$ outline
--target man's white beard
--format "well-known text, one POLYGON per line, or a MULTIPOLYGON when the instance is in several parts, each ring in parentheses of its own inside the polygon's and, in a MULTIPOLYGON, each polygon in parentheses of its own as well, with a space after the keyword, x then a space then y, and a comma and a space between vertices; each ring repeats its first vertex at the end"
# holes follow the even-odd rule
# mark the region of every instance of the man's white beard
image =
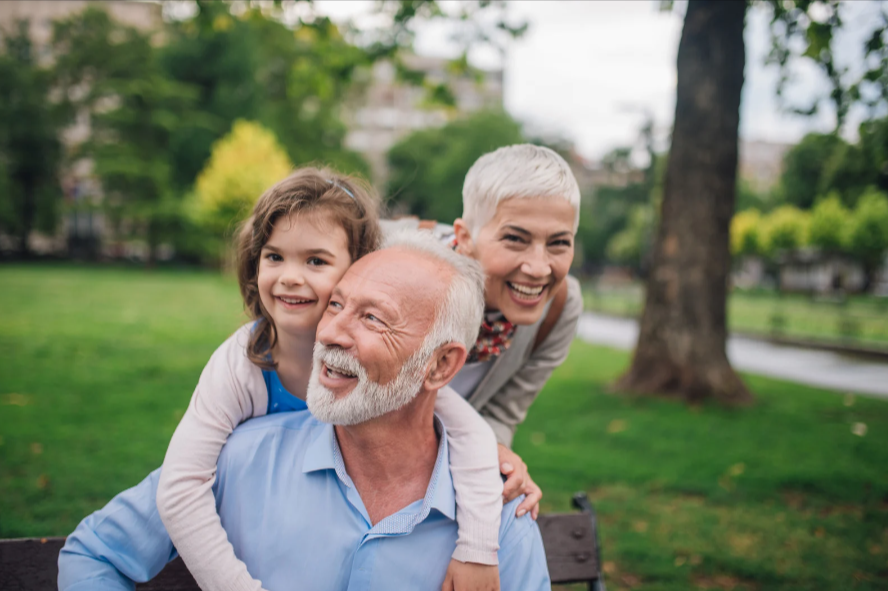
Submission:
POLYGON ((338 348, 329 348, 317 341, 314 348, 312 373, 308 384, 306 402, 309 410, 318 420, 335 425, 352 425, 365 422, 401 408, 413 400, 420 390, 425 377, 425 370, 433 352, 421 347, 404 363, 397 377, 384 385, 372 381, 368 378, 365 368, 354 358, 338 348), (334 393, 319 382, 319 377, 325 363, 334 368, 341 369, 357 376, 358 382, 350 392, 338 400, 334 393))

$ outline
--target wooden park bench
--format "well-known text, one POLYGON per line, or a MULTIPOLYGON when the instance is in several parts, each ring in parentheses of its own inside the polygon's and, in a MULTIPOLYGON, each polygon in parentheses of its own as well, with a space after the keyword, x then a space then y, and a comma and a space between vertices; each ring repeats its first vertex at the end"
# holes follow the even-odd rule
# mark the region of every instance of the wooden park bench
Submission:
MULTIPOLYGON (((590 591, 605 591, 599 569, 600 565, 596 516, 588 499, 584 493, 577 493, 573 499, 573 505, 580 513, 540 515, 538 521, 545 548, 550 577, 554 584, 587 583, 590 591)), ((64 538, 31 538, 0 540, 0 591, 53 591, 57 589, 58 555, 65 542, 64 538)), ((135 585, 138 591, 200 591, 180 557, 176 558, 156 577, 149 582, 135 585)))

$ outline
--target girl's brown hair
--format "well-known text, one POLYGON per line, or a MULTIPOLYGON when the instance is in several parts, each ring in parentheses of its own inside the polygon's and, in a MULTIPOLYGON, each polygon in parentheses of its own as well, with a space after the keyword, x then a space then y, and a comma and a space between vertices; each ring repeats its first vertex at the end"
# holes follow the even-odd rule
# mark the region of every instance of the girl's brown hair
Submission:
POLYGON ((303 167, 267 190, 258 200, 250 217, 243 223, 237 239, 237 274, 245 309, 256 322, 247 347, 248 358, 259 367, 272 370, 276 365, 270 354, 276 343, 276 328, 272 319, 262 306, 257 283, 261 249, 266 244, 278 219, 297 213, 322 212, 328 215, 345 230, 348 240, 348 248, 352 262, 377 249, 381 240, 379 221, 380 201, 368 183, 354 177, 342 175, 328 168, 303 167))

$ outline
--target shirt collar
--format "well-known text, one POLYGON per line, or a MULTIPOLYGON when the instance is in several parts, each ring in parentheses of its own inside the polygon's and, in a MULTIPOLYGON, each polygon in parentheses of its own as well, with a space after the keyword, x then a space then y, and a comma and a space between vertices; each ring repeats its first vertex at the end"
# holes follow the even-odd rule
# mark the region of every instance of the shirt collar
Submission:
MULTIPOLYGON (((435 509, 451 520, 455 520, 455 498, 449 460, 449 452, 446 429, 436 414, 433 422, 439 437, 439 443, 436 461, 422 505, 422 520, 427 516, 429 509, 435 509)), ((349 487, 354 487, 353 483, 345 471, 333 425, 321 423, 322 429, 307 448, 302 467, 303 474, 321 470, 334 470, 342 481, 349 487)))

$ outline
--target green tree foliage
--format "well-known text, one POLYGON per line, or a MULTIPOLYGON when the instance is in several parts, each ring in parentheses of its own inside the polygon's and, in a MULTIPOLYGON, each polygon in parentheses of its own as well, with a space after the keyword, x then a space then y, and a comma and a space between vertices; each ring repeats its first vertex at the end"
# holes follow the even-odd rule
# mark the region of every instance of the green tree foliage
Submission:
POLYGON ((58 63, 68 96, 82 94, 76 107, 89 113, 92 127, 90 139, 82 146, 80 154, 92 158, 104 192, 104 206, 120 230, 144 240, 148 248, 148 264, 155 262, 158 246, 164 241, 174 240, 181 227, 181 193, 175 190, 172 180, 173 161, 172 139, 182 127, 200 122, 203 118, 193 109, 197 88, 170 79, 163 70, 150 37, 134 28, 118 24, 99 8, 89 8, 56 26, 54 41, 56 54, 65 56, 58 63))
POLYGON ((390 174, 387 186, 387 194, 391 200, 408 212, 423 218, 449 222, 462 215, 462 188, 465 176, 472 164, 482 155, 500 147, 522 142, 523 138, 520 125, 505 112, 477 112, 438 128, 417 131, 394 145, 388 153, 390 174))
POLYGON ((259 196, 269 187, 284 178, 292 169, 292 163, 272 132, 257 123, 239 120, 234 125, 230 133, 215 143, 208 164, 199 175, 195 184, 195 206, 197 217, 201 224, 217 237, 223 237, 239 222, 247 217, 259 196))
POLYGON ((62 193, 59 181, 59 168, 64 154, 59 137, 62 129, 70 119, 70 111, 65 104, 50 100, 50 94, 54 84, 53 72, 39 64, 28 33, 28 21, 19 21, 12 30, 3 32, 0 53, 0 229, 17 238, 19 256, 29 255, 28 237, 33 228, 52 233, 58 222, 62 193))
POLYGON ((734 215, 731 221, 730 231, 731 249, 732 255, 736 257, 747 256, 753 256, 761 254, 762 250, 761 239, 760 235, 762 223, 762 217, 759 211, 755 209, 748 209, 734 215))
POLYGON ((865 288, 869 288, 872 284, 875 272, 883 263, 888 245, 888 195, 873 188, 869 188, 860 198, 851 216, 847 232, 847 247, 850 254, 863 265, 866 277, 865 288))
POLYGON ((607 254, 609 259, 615 262, 643 271, 650 248, 656 220, 655 209, 653 205, 647 203, 634 206, 630 212, 628 222, 625 228, 613 236, 607 243, 607 254))
POLYGON ((808 240, 809 214, 800 210, 796 207, 787 205, 777 208, 763 219, 760 236, 761 251, 766 257, 773 258, 782 251, 789 251, 806 245, 808 240))
POLYGON ((809 133, 795 146, 790 149, 784 157, 784 168, 780 181, 782 195, 786 203, 808 210, 814 203, 817 196, 822 194, 825 188, 822 181, 823 173, 835 158, 840 156, 848 146, 841 138, 834 134, 809 133))
POLYGON ((183 127, 173 138, 176 185, 186 189, 206 163, 212 144, 228 131, 237 118, 254 120, 274 131, 296 165, 317 161, 331 164, 342 171, 366 174, 370 170, 361 156, 345 148, 343 142, 347 131, 340 112, 356 70, 372 62, 368 52, 347 41, 334 23, 322 17, 299 21, 290 28, 278 20, 276 13, 252 6, 239 15, 232 14, 228 3, 198 2, 198 13, 194 18, 170 24, 169 41, 162 51, 162 63, 172 79, 199 87, 197 108, 212 117, 212 125, 201 129, 183 127))
POLYGON ((814 207, 811 213, 809 243, 827 252, 840 252, 844 250, 849 219, 849 214, 837 193, 832 193, 825 198, 820 199, 814 207))

